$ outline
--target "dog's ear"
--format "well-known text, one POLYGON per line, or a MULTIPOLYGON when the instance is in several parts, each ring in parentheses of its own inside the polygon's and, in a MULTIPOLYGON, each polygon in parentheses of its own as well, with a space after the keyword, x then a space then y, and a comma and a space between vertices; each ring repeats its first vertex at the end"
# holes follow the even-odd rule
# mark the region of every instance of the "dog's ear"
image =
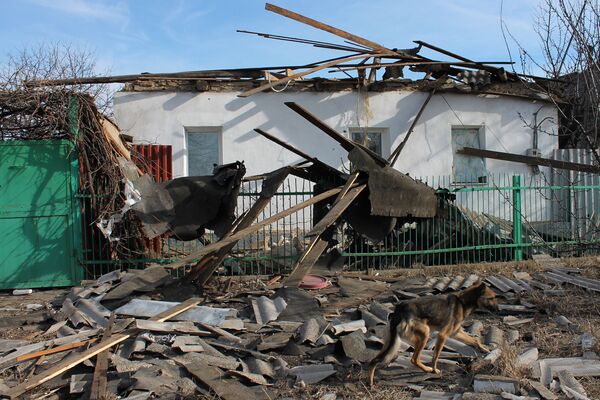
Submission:
POLYGON ((483 293, 485 291, 486 287, 485 283, 483 282, 481 282, 476 286, 478 294, 479 293, 483 293))

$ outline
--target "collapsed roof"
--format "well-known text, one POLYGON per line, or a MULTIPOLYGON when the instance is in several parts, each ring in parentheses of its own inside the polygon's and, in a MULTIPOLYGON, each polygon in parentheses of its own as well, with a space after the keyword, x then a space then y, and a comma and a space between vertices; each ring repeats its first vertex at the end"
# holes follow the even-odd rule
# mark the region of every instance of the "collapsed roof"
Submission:
POLYGON ((418 40, 414 41, 417 47, 405 49, 388 48, 377 43, 286 9, 267 3, 265 9, 337 36, 343 39, 343 44, 252 31, 238 30, 239 32, 269 39, 309 45, 345 53, 341 56, 300 65, 286 65, 245 68, 191 71, 170 73, 151 73, 56 80, 42 80, 28 82, 33 86, 108 83, 125 83, 124 91, 241 91, 240 97, 247 97, 267 89, 298 91, 336 91, 352 89, 360 86, 372 91, 398 90, 443 91, 518 96, 542 100, 549 100, 547 84, 557 80, 515 73, 505 69, 515 63, 502 61, 475 61, 429 43, 418 40), (450 59, 444 61, 426 57, 420 54, 423 48, 450 59), (405 68, 422 76, 418 79, 404 79, 405 68))

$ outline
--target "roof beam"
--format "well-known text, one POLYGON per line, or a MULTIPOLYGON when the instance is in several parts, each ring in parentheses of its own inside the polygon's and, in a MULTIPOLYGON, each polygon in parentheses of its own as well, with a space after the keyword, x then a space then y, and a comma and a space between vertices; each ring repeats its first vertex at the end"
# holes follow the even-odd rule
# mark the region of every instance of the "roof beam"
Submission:
POLYGON ((587 173, 591 173, 600 174, 600 167, 598 166, 550 159, 530 156, 486 150, 474 148, 467 147, 457 150, 457 154, 476 156, 495 159, 512 162, 524 163, 530 165, 539 165, 559 169, 569 170, 587 173))

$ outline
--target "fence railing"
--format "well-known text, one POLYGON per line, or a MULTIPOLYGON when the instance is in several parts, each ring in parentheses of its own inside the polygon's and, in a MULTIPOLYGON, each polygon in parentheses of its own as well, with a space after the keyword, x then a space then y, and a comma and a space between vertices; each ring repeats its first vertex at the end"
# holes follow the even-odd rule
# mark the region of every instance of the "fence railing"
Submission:
MULTIPOLYGON (((600 249, 600 180, 598 175, 572 175, 567 181, 562 174, 560 180, 541 174, 528 176, 498 175, 463 181, 484 183, 456 183, 449 177, 422 177, 422 181, 437 190, 448 192, 456 199, 446 203, 435 218, 413 221, 400 221, 392 233, 381 243, 373 243, 354 232, 350 226, 343 224, 338 227, 335 246, 346 258, 346 265, 353 270, 377 269, 490 261, 522 260, 538 253, 581 255, 595 253, 600 249)), ((288 216, 240 241, 223 264, 222 273, 233 274, 268 274, 288 272, 309 241, 303 236, 313 225, 313 209, 309 207, 288 216)), ((120 260, 116 263, 104 254, 99 258, 93 253, 102 247, 101 238, 97 238, 96 250, 83 248, 88 256, 85 262, 91 276, 105 271, 113 265, 142 265, 146 263, 170 263, 215 239, 209 235, 203 241, 184 242, 167 238, 160 238, 160 246, 145 254, 120 260)), ((261 220, 310 198, 313 194, 313 183, 293 176, 287 179, 257 220, 261 220)), ((249 209, 260 192, 260 181, 244 183, 238 201, 237 214, 249 209)))

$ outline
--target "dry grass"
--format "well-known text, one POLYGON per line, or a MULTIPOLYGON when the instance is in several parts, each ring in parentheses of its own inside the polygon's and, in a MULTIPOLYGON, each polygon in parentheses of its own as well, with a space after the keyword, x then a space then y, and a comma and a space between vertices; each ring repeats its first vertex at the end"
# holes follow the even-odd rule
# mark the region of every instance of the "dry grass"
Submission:
POLYGON ((519 380, 528 376, 530 372, 528 368, 521 367, 517 365, 517 360, 519 352, 520 352, 518 347, 513 345, 504 344, 500 347, 501 353, 492 368, 492 374, 513 378, 519 380))

